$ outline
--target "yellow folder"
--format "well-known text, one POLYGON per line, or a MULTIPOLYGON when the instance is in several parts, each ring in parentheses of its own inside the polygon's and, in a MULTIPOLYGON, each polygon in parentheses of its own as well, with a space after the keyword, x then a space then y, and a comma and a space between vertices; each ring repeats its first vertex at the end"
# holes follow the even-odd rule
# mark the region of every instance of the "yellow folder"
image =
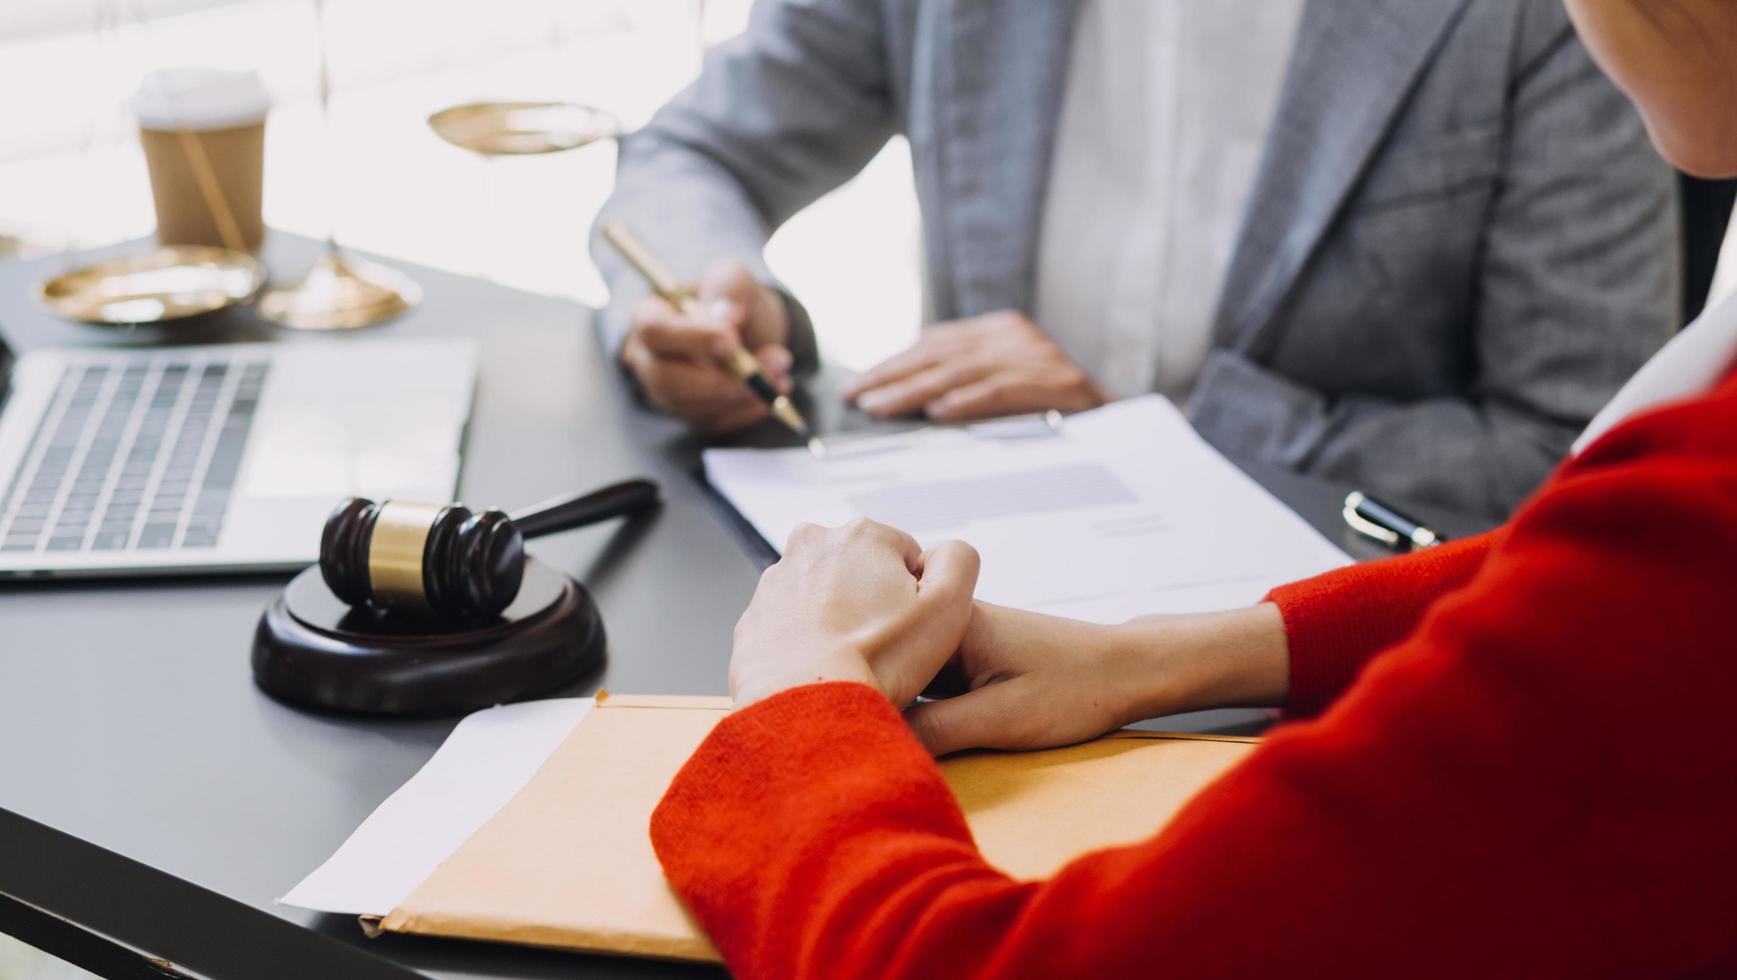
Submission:
MULTIPOLYGON (((647 835, 651 813, 682 764, 730 708, 723 698, 599 695, 598 702, 521 791, 377 925, 384 931, 517 943, 571 950, 693 960, 717 960, 717 953, 664 880, 647 835)), ((1018 878, 1044 877, 1085 851, 1144 840, 1165 823, 1196 791, 1253 750, 1256 739, 1123 731, 1083 745, 1030 753, 974 753, 943 760, 942 773, 958 797, 976 839, 990 863, 1018 878)))

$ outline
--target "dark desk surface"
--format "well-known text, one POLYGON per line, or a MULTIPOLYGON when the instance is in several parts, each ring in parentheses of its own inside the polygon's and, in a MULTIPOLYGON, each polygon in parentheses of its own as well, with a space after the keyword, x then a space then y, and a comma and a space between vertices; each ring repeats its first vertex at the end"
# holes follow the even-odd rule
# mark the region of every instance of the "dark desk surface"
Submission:
MULTIPOLYGON (((216 977, 393 976, 407 968, 440 977, 622 976, 702 972, 692 967, 399 937, 366 940, 352 919, 275 906, 272 901, 325 859, 370 812, 428 759, 456 721, 385 721, 309 714, 278 704, 252 686, 248 658, 251 630, 282 579, 232 578, 0 586, 0 899, 8 895, 203 974, 216 977)), ((764 560, 696 479, 699 445, 677 425, 636 407, 592 340, 588 311, 573 303, 415 267, 426 298, 410 316, 363 334, 468 334, 482 340, 481 375, 467 441, 461 499, 509 507, 637 474, 661 481, 667 506, 640 526, 593 528, 536 543, 538 555, 588 583, 604 613, 611 641, 607 666, 569 692, 725 693, 730 628, 748 599, 764 560)), ((191 326, 120 332, 58 322, 34 308, 29 287, 62 259, 0 264, 0 332, 16 347, 259 339, 342 344, 345 337, 285 336, 242 310, 191 326)), ((1258 466, 1252 474, 1354 554, 1376 553, 1341 527, 1336 510, 1346 488, 1258 466)), ((271 269, 292 276, 312 260, 313 244, 280 233, 264 254, 271 269)), ((1163 727, 1205 729, 1250 724, 1256 712, 1212 712, 1166 720, 1163 727)), ((815 407, 823 432, 860 424, 828 403, 815 407)), ((1426 513, 1449 532, 1476 530, 1479 524, 1426 513)), ((746 440, 776 442, 779 433, 760 430, 746 440)))

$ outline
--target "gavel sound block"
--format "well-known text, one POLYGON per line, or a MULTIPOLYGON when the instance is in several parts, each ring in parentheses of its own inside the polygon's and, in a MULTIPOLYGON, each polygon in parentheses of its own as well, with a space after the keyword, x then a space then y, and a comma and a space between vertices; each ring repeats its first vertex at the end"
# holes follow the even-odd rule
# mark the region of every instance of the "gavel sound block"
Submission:
POLYGON ((256 630, 252 658, 256 683, 282 701, 332 710, 393 715, 449 715, 544 693, 575 682, 602 663, 606 645, 602 620, 588 592, 572 578, 522 553, 522 539, 649 509, 657 503, 656 485, 639 479, 509 517, 493 510, 474 515, 461 507, 427 507, 430 529, 419 583, 435 587, 421 593, 417 577, 404 572, 406 546, 402 533, 380 543, 370 559, 371 526, 357 527, 357 515, 388 509, 365 500, 346 501, 329 519, 320 565, 302 571, 266 610, 256 630), (454 601, 442 585, 458 567, 476 568, 479 562, 492 570, 492 602, 454 601), (477 555, 454 551, 452 529, 462 526, 486 528, 484 535, 462 535, 480 549, 477 555))

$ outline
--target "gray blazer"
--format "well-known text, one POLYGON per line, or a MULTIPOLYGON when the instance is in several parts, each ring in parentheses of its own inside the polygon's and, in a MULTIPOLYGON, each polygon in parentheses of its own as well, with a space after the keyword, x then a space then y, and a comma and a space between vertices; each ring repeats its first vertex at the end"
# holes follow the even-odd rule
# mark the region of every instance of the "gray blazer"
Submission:
MULTIPOLYGON (((1187 410, 1199 431, 1225 451, 1355 483, 1376 493, 1501 516, 1537 486, 1583 425, 1675 327, 1680 267, 1673 175, 1650 146, 1636 113, 1595 67, 1574 37, 1558 0, 1310 0, 1216 319, 1214 349, 1187 410)), ((735 257, 771 282, 761 251, 774 227, 857 171, 897 132, 909 137, 923 222, 926 316, 936 321, 1031 306, 1039 225, 1076 4, 1064 0, 759 0, 746 32, 711 52, 699 79, 622 144, 617 189, 603 211, 630 221, 686 275, 718 256, 735 257)), ((618 341, 643 287, 594 239, 592 251, 612 290, 602 329, 618 341)), ((813 357, 812 330, 795 302, 798 356, 813 357)))

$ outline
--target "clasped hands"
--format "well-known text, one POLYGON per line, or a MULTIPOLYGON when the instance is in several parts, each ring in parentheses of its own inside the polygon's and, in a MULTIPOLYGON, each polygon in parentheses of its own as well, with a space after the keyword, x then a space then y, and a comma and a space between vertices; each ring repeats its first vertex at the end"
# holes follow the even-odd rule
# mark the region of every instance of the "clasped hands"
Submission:
POLYGON ((1271 603, 1227 613, 1145 617, 1109 627, 1001 607, 973 600, 980 558, 972 547, 953 540, 925 550, 909 534, 865 519, 837 528, 803 525, 792 534, 781 561, 767 570, 735 630, 729 682, 738 709, 800 685, 849 680, 871 685, 901 707, 923 693, 933 698, 905 710, 916 736, 937 756, 969 748, 1028 749, 1081 742, 1139 719, 1221 705, 1282 705, 1288 683, 1288 662, 1282 620, 1271 603))
MULTIPOLYGON (((1110 398, 1036 325, 1018 312, 998 312, 929 327, 913 346, 861 374, 843 394, 873 417, 887 418, 920 413, 935 422, 957 422, 1051 410, 1078 411, 1102 405, 1110 398)), ((648 297, 635 308, 620 356, 652 404, 706 434, 726 433, 764 420, 767 407, 739 382, 716 367, 715 360, 741 344, 755 355, 765 376, 782 392, 790 391, 789 311, 782 296, 760 282, 740 263, 722 262, 711 265, 693 287, 704 312, 698 316, 687 316, 659 297, 648 297)))
MULTIPOLYGON (((1233 613, 1147 617, 1108 627, 975 602, 978 556, 968 545, 950 541, 924 551, 910 535, 864 520, 834 530, 805 525, 792 535, 781 561, 767 571, 737 627, 729 678, 738 708, 799 685, 838 680, 868 683, 902 707, 923 693, 932 698, 906 710, 917 737, 937 755, 969 748, 1025 749, 1078 742, 1143 718, 1215 706, 1281 704, 1289 681, 1282 621, 1270 603, 1233 613)), ((1077 411, 1101 405, 1109 398, 1041 329, 1019 313, 1002 312, 930 327, 912 347, 864 373, 844 393, 868 413, 882 418, 919 413, 937 421, 952 422, 1046 410, 1077 411)), ((714 362, 739 343, 754 353, 766 377, 781 391, 790 391, 789 311, 782 297, 736 263, 716 263, 694 285, 704 314, 690 317, 652 296, 635 309, 621 357, 653 404, 707 434, 732 431, 764 420, 767 406, 714 362)))

